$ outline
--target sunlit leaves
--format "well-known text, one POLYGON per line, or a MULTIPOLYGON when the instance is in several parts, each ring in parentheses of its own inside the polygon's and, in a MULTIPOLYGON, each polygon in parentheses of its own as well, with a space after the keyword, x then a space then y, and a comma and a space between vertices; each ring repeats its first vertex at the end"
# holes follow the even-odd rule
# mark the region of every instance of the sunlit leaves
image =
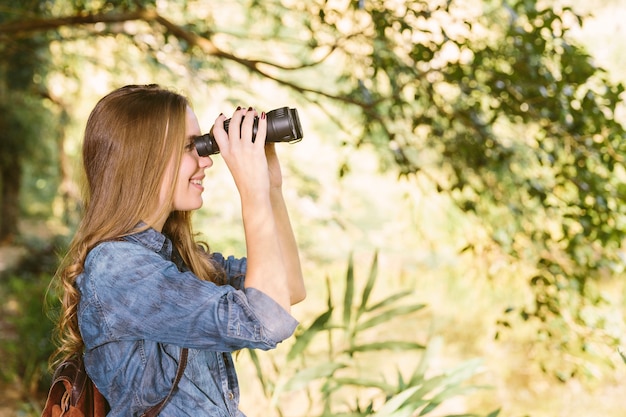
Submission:
POLYGON ((344 281, 345 286, 341 299, 341 311, 337 311, 329 283, 327 310, 318 315, 309 325, 300 329, 284 365, 274 365, 281 369, 281 378, 275 381, 265 373, 257 355, 251 351, 252 358, 265 393, 276 407, 280 408, 280 397, 305 390, 312 402, 307 415, 322 417, 331 416, 362 417, 370 415, 383 416, 407 416, 428 415, 441 404, 456 396, 469 394, 478 387, 468 385, 467 380, 481 371, 482 363, 477 360, 468 361, 446 372, 433 374, 428 366, 440 347, 439 338, 425 346, 411 337, 411 332, 393 337, 381 336, 388 327, 410 328, 412 315, 423 308, 424 304, 414 303, 412 291, 403 291, 385 296, 377 296, 374 289, 378 276, 378 256, 375 255, 362 291, 358 291, 353 258, 350 258, 344 281), (419 361, 412 360, 400 366, 394 379, 384 376, 391 367, 399 364, 388 354, 399 354, 423 352, 419 361), (370 362, 368 353, 376 352, 390 359, 380 362, 370 362))
MULTIPOLYGON (((401 175, 425 177, 455 201, 460 209, 481 220, 492 241, 518 261, 568 281, 567 291, 584 301, 586 287, 620 263, 617 250, 626 236, 626 215, 623 162, 626 155, 626 134, 617 115, 625 86, 610 82, 607 74, 595 65, 585 50, 571 40, 568 32, 583 22, 571 9, 529 0, 460 1, 400 0, 337 1, 251 0, 210 4, 190 0, 181 2, 68 0, 53 2, 31 2, 36 17, 47 19, 37 31, 14 30, 29 41, 42 39, 43 32, 57 44, 64 43, 54 63, 70 79, 82 65, 118 73, 121 80, 135 69, 128 61, 153 64, 155 68, 168 70, 172 77, 188 76, 206 83, 218 82, 248 93, 250 77, 267 80, 291 90, 309 102, 316 103, 349 139, 341 143, 359 146, 372 143, 385 163, 394 163, 401 175), (110 55, 94 53, 102 40, 115 49, 110 55), (151 20, 143 15, 127 11, 150 11, 151 20)), ((361 294, 361 305, 352 306, 358 296, 348 281, 339 322, 321 315, 317 327, 323 332, 331 322, 351 333, 380 325, 392 314, 410 314, 418 308, 379 310, 369 305, 368 292, 361 294)), ((535 292, 535 301, 517 309, 546 322, 561 315, 559 303, 549 303, 555 308, 543 309, 543 300, 560 287, 534 286, 534 272, 522 277, 535 292)), ((7 20, 24 23, 33 18, 31 11, 15 8, 1 20, 2 48, 16 45, 2 28, 7 20)), ((33 72, 34 59, 13 72, 16 83, 24 86, 33 72)), ((311 342, 301 338, 296 349, 305 349, 311 342)), ((339 177, 351 170, 346 163, 339 168, 339 177)), ((30 57, 9 53, 17 63, 30 57)))

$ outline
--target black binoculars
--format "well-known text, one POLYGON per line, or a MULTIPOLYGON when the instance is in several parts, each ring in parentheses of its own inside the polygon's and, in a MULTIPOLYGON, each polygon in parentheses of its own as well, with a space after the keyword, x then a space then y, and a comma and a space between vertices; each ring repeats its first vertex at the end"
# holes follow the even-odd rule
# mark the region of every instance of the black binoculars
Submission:
MULTIPOLYGON (((266 142, 285 142, 294 143, 300 141, 303 136, 297 110, 294 108, 282 107, 270 111, 266 114, 267 120, 267 127, 266 142)), ((194 138, 194 143, 199 156, 205 157, 211 155, 219 153, 219 148, 212 133, 208 133, 194 138)), ((253 124, 253 134, 252 141, 254 141, 258 130, 258 117, 255 117, 253 124)), ((231 118, 224 121, 224 129, 228 131, 231 118)))

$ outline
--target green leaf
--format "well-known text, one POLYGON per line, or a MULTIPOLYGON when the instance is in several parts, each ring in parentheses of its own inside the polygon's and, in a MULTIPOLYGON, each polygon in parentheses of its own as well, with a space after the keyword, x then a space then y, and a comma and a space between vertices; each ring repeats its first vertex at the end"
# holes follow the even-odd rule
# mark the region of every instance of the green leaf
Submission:
POLYGON ((423 409, 420 415, 425 415, 434 409, 444 401, 455 396, 480 388, 475 386, 465 387, 461 387, 460 384, 465 381, 478 372, 478 368, 482 365, 482 359, 474 359, 465 362, 458 367, 441 375, 436 376, 425 382, 420 390, 416 394, 415 400, 420 400, 428 393, 436 390, 438 393, 428 401, 428 405, 423 409))
POLYGON ((483 365, 483 360, 480 358, 476 358, 464 362, 456 368, 449 372, 447 372, 448 380, 448 384, 457 384, 462 382, 479 373, 480 369, 483 365))
MULTIPOLYGON (((434 396, 422 410, 419 415, 422 416, 427 414, 431 412, 445 401, 456 396, 458 396, 473 390, 477 388, 473 387, 464 387, 454 386, 456 387, 447 388, 443 391, 434 396)), ((457 417, 463 417, 462 415, 457 417)))
POLYGON ((368 302, 377 277, 378 267, 378 252, 376 252, 370 268, 370 273, 362 294, 361 304, 360 304, 357 315, 357 319, 366 311, 368 302))
POLYGON ((394 392, 395 388, 394 386, 384 382, 384 381, 373 380, 369 380, 362 378, 337 378, 333 377, 332 380, 340 386, 347 386, 349 385, 358 387, 373 388, 377 388, 386 393, 390 393, 394 392))
POLYGON ((408 399, 412 397, 419 388, 420 387, 411 387, 399 393, 394 396, 383 405, 377 412, 372 415, 372 417, 386 417, 400 415, 402 414, 393 414, 402 409, 408 399))
POLYGON ((409 314, 419 310, 426 306, 423 304, 415 304, 417 305, 402 306, 388 310, 383 313, 376 316, 370 319, 365 322, 358 325, 356 329, 360 331, 370 328, 389 321, 399 316, 409 314))
POLYGON ((392 295, 386 298, 382 301, 373 306, 365 308, 367 312, 371 312, 375 310, 380 309, 392 304, 398 300, 414 293, 412 290, 405 290, 392 295))
MULTIPOLYGON (((426 396, 433 391, 439 389, 444 385, 446 376, 444 375, 437 375, 429 379, 423 381, 420 385, 416 386, 417 389, 412 397, 411 401, 416 401, 423 400, 425 396, 426 396)), ((423 402, 426 403, 427 401, 423 402)))
POLYGON ((326 329, 326 325, 332 315, 332 308, 316 318, 309 328, 305 329, 301 335, 297 336, 295 342, 287 356, 287 362, 292 360, 302 353, 302 352, 309 344, 314 336, 321 331, 326 329))
POLYGON ((420 383, 424 380, 426 372, 427 371, 429 362, 431 359, 441 348, 443 341, 441 337, 436 337, 429 341, 425 351, 422 356, 419 363, 412 376, 408 384, 413 384, 420 383))
POLYGON ((341 363, 327 362, 314 367, 306 368, 298 372, 292 377, 277 391, 286 392, 294 391, 305 388, 313 381, 318 379, 327 378, 331 376, 339 369, 345 368, 347 366, 341 363))
POLYGON ((266 382, 262 369, 257 353, 254 349, 247 349, 248 353, 249 353, 255 369, 257 377, 262 387, 264 393, 267 397, 268 391, 267 382, 266 382))
POLYGON ((403 341, 385 341, 383 342, 378 342, 353 346, 345 350, 346 353, 363 352, 385 350, 396 351, 419 350, 425 349, 424 345, 418 343, 403 341))
POLYGON ((354 272, 353 257, 351 253, 349 261, 348 269, 346 275, 346 285, 344 297, 343 314, 343 322, 346 329, 350 329, 350 322, 352 310, 353 297, 354 293, 354 272))

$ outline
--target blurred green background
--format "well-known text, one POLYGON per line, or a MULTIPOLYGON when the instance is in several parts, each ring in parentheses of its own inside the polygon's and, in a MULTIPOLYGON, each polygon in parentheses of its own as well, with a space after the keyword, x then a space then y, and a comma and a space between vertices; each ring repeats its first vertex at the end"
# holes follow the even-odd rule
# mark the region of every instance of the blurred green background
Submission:
MULTIPOLYGON (((285 192, 302 255, 309 296, 293 310, 301 325, 293 338, 272 352, 240 352, 236 362, 242 386, 241 410, 249 416, 467 416, 555 417, 622 416, 626 403, 620 383, 626 375, 626 365, 620 353, 625 331, 624 240, 626 233, 626 148, 624 124, 625 1, 387 0, 315 0, 304 2, 281 0, 168 1, 0 0, 0 335, 0 416, 39 416, 51 378, 47 363, 56 295, 45 291, 80 216, 80 145, 86 118, 101 95, 128 83, 159 83, 188 95, 206 132, 217 115, 240 105, 267 111, 282 106, 297 107, 305 131, 302 143, 278 145, 285 172, 285 192), (46 296, 53 309, 44 310, 46 296)), ((195 216, 195 225, 215 251, 245 255, 237 192, 219 155, 207 177, 204 206, 195 216)))

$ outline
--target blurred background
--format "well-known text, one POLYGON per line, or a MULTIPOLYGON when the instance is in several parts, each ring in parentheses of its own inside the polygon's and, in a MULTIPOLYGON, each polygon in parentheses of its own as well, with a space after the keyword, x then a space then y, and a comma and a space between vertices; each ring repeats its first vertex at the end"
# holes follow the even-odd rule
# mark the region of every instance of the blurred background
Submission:
MULTIPOLYGON (((626 1, 430 0, 224 0, 217 2, 202 0, 0 0, 0 413, 0 417, 39 415, 51 381, 48 359, 57 298, 46 288, 81 216, 81 136, 88 115, 99 98, 123 84, 159 83, 189 96, 205 132, 219 113, 230 114, 239 104, 267 111, 282 106, 297 107, 305 134, 301 143, 277 145, 285 172, 285 192, 300 247, 309 296, 293 310, 301 324, 294 337, 271 352, 240 352, 236 362, 242 387, 241 410, 249 416, 457 416, 556 417, 623 416, 626 404, 622 386, 626 365, 620 349, 625 337, 624 239, 626 235, 626 190, 623 68, 626 63, 626 1)), ((245 256, 237 190, 218 155, 205 183, 204 207, 194 215, 195 226, 213 250, 245 256)))

